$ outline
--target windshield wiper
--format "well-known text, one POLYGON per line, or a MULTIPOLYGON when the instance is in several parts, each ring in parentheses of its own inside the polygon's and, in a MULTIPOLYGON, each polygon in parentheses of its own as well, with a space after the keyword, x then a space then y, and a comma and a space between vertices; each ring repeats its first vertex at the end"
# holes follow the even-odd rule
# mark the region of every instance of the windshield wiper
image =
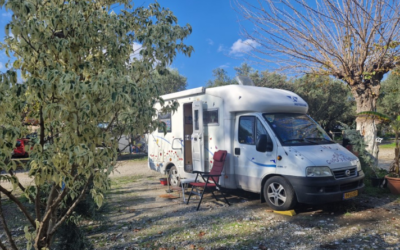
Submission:
POLYGON ((290 139, 283 141, 284 143, 289 142, 295 141, 304 142, 315 144, 319 144, 318 143, 306 140, 309 138, 298 138, 296 139, 290 139))
POLYGON ((304 138, 307 140, 317 140, 321 141, 324 140, 325 141, 334 143, 334 141, 324 138, 304 138))

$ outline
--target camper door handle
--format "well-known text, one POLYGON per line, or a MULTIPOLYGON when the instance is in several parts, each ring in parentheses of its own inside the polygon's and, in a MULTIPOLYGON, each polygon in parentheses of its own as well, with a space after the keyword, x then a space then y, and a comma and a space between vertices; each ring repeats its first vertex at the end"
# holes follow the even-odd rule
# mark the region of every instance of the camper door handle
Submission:
POLYGON ((235 155, 240 155, 240 148, 236 148, 234 149, 235 151, 235 155))

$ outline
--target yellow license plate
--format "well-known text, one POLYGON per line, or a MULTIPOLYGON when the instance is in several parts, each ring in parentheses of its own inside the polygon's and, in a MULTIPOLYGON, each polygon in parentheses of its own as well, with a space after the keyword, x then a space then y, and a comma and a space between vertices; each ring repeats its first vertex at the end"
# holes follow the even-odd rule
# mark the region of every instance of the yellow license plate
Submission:
POLYGON ((356 190, 351 192, 345 193, 343 195, 343 199, 348 199, 358 196, 358 190, 356 190))

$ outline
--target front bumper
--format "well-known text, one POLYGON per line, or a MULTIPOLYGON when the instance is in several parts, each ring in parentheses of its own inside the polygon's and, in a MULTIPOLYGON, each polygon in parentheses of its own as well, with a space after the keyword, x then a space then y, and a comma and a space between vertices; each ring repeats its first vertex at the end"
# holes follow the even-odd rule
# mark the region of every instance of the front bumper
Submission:
POLYGON ((308 177, 288 176, 284 176, 291 184, 295 192, 297 197, 297 201, 301 203, 312 204, 320 204, 340 201, 344 200, 344 194, 357 190, 359 195, 365 187, 363 180, 364 178, 364 174, 361 170, 356 177, 341 179, 336 179, 333 177, 308 177))

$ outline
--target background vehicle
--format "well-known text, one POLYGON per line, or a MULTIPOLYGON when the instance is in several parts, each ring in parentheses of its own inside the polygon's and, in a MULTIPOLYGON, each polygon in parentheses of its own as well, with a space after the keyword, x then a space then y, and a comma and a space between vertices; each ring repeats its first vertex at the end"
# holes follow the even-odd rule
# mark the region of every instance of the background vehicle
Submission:
POLYGON ((13 157, 29 157, 29 155, 27 151, 25 149, 25 144, 26 146, 29 140, 30 139, 18 139, 16 144, 16 148, 13 151, 13 157))

